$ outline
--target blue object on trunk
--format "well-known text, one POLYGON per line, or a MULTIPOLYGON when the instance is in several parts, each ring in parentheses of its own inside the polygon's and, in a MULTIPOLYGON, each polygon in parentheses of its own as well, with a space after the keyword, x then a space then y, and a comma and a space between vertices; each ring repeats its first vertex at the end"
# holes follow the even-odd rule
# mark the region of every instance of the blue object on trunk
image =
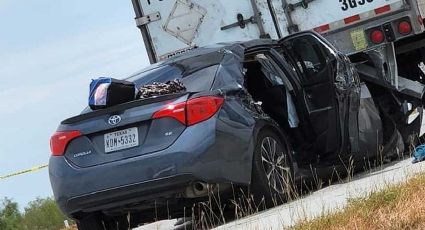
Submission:
POLYGON ((108 88, 113 80, 110 78, 106 78, 100 77, 102 78, 95 79, 90 83, 89 104, 90 107, 97 107, 95 106, 102 107, 106 107, 107 103, 107 96, 108 88))
POLYGON ((124 103, 129 102, 135 99, 136 89, 134 84, 135 83, 123 80, 119 80, 112 78, 104 78, 103 77, 96 79, 92 80, 90 84, 89 105, 92 110, 101 109, 124 103))
POLYGON ((423 144, 415 148, 414 155, 413 163, 421 162, 421 161, 425 160, 425 144, 423 144))

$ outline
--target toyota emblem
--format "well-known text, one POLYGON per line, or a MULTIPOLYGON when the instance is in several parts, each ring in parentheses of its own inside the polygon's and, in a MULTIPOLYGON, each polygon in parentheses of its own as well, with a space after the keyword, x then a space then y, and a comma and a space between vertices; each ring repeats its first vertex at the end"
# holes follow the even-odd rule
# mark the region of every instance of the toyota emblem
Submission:
POLYGON ((121 117, 118 115, 114 115, 112 116, 108 119, 108 123, 111 125, 116 125, 120 123, 121 121, 121 117))

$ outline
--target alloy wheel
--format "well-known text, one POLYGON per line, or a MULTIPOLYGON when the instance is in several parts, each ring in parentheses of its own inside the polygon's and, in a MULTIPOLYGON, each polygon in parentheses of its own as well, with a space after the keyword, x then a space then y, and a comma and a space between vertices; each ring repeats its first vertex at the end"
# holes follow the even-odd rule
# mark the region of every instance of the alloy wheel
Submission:
POLYGON ((287 154, 285 154, 283 149, 281 145, 272 137, 265 137, 261 144, 261 153, 262 163, 270 188, 281 194, 283 194, 288 186, 290 181, 289 182, 290 174, 291 170, 288 164, 287 154))

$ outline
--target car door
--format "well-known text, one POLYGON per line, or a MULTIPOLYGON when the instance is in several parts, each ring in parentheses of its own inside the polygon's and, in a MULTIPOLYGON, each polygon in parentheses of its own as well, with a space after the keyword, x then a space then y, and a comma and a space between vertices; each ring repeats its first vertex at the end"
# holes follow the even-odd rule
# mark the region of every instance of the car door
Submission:
POLYGON ((290 62, 298 74, 301 87, 300 93, 307 116, 305 121, 309 123, 303 127, 309 127, 310 130, 303 130, 309 134, 309 137, 313 136, 314 140, 310 149, 316 154, 320 155, 320 158, 327 158, 334 155, 340 150, 342 139, 340 132, 340 126, 337 102, 335 89, 336 65, 337 61, 335 52, 324 42, 317 36, 313 33, 305 32, 285 38, 279 41, 282 51, 283 56, 290 62))

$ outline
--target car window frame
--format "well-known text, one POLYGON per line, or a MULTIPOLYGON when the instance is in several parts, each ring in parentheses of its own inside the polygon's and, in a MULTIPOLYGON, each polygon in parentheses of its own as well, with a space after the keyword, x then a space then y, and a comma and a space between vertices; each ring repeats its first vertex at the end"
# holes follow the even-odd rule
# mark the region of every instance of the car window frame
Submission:
POLYGON ((324 58, 324 63, 326 67, 324 68, 328 68, 329 75, 331 75, 333 71, 332 70, 334 67, 330 64, 332 60, 336 58, 336 55, 330 47, 319 38, 313 34, 307 33, 303 33, 296 36, 291 37, 288 41, 284 41, 284 44, 280 46, 282 55, 289 60, 290 65, 295 69, 298 74, 299 82, 300 80, 301 85, 305 86, 317 84, 324 83, 332 79, 326 78, 320 79, 308 78, 303 70, 299 66, 296 59, 288 49, 285 43, 289 41, 290 42, 294 42, 294 40, 303 37, 309 37, 316 42, 319 47, 319 52, 324 58))
MULTIPOLYGON (((267 61, 272 65, 274 73, 275 74, 280 77, 283 82, 283 86, 292 93, 294 90, 293 81, 292 83, 289 76, 287 72, 286 74, 285 68, 281 66, 280 60, 279 60, 275 57, 276 53, 273 53, 274 48, 269 48, 268 50, 264 50, 255 52, 255 55, 262 54, 266 56, 267 57, 267 61)), ((270 80, 266 75, 267 80, 271 82, 270 80)), ((261 61, 260 64, 262 65, 261 61)))

